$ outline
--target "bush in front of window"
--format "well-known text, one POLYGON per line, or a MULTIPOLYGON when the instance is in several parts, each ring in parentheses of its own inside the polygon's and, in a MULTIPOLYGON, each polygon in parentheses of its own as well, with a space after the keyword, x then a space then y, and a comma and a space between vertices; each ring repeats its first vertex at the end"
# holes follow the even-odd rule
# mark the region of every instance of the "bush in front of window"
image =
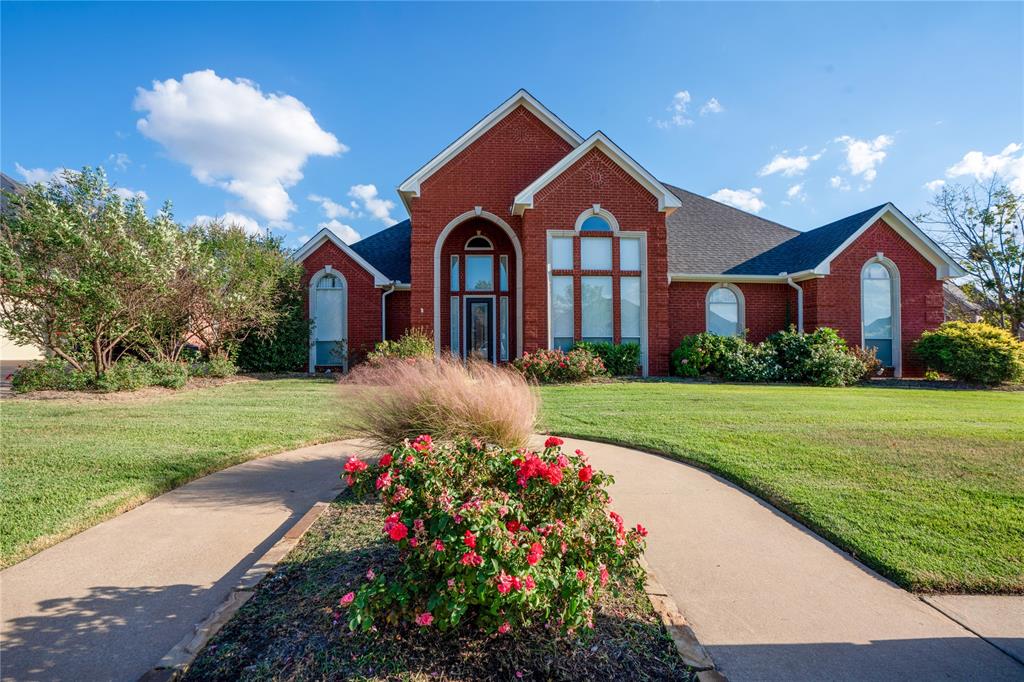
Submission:
POLYGON ((764 343, 772 347, 781 370, 780 380, 795 383, 807 383, 822 386, 845 386, 861 382, 867 370, 863 362, 850 351, 844 339, 833 328, 821 327, 810 333, 800 333, 790 326, 790 329, 772 334, 764 343))
POLYGON ((367 362, 375 366, 379 366, 392 359, 408 360, 413 359, 426 359, 434 357, 434 346, 432 337, 422 328, 414 328, 407 331, 397 340, 384 340, 378 343, 373 350, 367 356, 367 362))
POLYGON ((951 321, 943 324, 934 330, 924 332, 914 346, 913 351, 929 368, 963 381, 993 385, 1001 383, 1024 380, 1024 343, 1016 339, 1007 331, 988 324, 951 321))
POLYGON ((707 332, 684 337, 679 346, 671 354, 671 365, 673 373, 678 376, 692 378, 707 375, 722 376, 725 370, 725 362, 736 353, 744 342, 740 337, 721 336, 707 332))
POLYGON ((600 358, 587 348, 577 347, 565 353, 559 349, 541 349, 531 353, 527 353, 513 361, 512 366, 528 379, 541 383, 565 383, 578 382, 608 374, 604 364, 600 358))
POLYGON ((640 346, 635 343, 628 343, 616 344, 608 342, 590 342, 582 341, 574 344, 573 349, 581 348, 589 351, 600 358, 607 372, 613 376, 632 376, 636 374, 640 365, 640 346))

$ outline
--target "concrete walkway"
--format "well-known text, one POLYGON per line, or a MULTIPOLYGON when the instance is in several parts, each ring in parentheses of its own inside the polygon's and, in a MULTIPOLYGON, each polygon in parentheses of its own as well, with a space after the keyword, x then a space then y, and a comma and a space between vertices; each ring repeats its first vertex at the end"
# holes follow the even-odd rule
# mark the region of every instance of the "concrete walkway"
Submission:
POLYGON ((631 523, 642 522, 649 530, 647 560, 729 682, 784 680, 788 682, 819 680, 1024 680, 1024 665, 977 635, 989 637, 1007 651, 1024 651, 1024 597, 944 597, 935 599, 970 630, 917 597, 907 593, 749 493, 711 474, 661 457, 614 446, 567 439, 567 447, 584 449, 595 466, 616 476, 612 505, 631 523))
POLYGON ((0 672, 3 680, 68 680, 96 682, 107 680, 136 680, 221 603, 248 568, 317 501, 334 499, 342 486, 339 476, 343 458, 356 451, 355 442, 340 442, 300 449, 245 463, 199 479, 73 537, 0 573, 0 614, 2 618, 0 672))

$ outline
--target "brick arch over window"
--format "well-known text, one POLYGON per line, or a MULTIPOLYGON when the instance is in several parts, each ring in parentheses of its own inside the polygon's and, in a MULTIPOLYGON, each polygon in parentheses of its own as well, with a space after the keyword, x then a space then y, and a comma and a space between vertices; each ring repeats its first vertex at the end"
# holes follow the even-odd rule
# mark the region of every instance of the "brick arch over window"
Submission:
POLYGON ((510 335, 513 346, 510 358, 517 357, 522 353, 523 328, 522 321, 523 255, 520 242, 511 226, 500 217, 490 212, 474 209, 458 216, 449 222, 439 235, 435 243, 433 276, 434 284, 434 303, 433 318, 435 353, 439 355, 443 346, 449 347, 450 308, 448 287, 449 257, 453 249, 462 252, 467 241, 478 230, 494 244, 496 255, 504 249, 510 250, 513 263, 510 268, 510 294, 514 299, 512 308, 516 311, 509 321, 514 330, 510 335))

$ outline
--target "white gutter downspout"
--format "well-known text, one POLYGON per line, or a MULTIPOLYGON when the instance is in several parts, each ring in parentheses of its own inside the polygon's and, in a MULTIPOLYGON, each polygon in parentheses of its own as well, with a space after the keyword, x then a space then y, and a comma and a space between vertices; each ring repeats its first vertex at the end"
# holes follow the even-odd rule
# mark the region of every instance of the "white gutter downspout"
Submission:
POLYGON ((387 311, 386 304, 386 297, 396 289, 397 283, 396 279, 389 284, 387 289, 383 292, 381 301, 382 305, 382 341, 386 339, 387 335, 386 330, 386 325, 387 321, 386 316, 387 311))
MULTIPOLYGON (((787 276, 787 284, 797 291, 797 325, 799 334, 804 332, 804 321, 803 290, 801 286, 795 283, 792 277, 787 276)), ((784 277, 788 274, 784 272, 779 274, 784 277)))

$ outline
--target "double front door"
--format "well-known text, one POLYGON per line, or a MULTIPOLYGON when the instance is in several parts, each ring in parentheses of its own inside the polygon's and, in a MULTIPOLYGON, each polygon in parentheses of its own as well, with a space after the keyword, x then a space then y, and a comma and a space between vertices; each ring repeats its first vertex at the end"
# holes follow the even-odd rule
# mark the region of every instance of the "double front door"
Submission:
POLYGON ((494 297, 465 297, 465 339, 466 357, 493 362, 495 358, 494 325, 495 321, 494 308, 494 297))

